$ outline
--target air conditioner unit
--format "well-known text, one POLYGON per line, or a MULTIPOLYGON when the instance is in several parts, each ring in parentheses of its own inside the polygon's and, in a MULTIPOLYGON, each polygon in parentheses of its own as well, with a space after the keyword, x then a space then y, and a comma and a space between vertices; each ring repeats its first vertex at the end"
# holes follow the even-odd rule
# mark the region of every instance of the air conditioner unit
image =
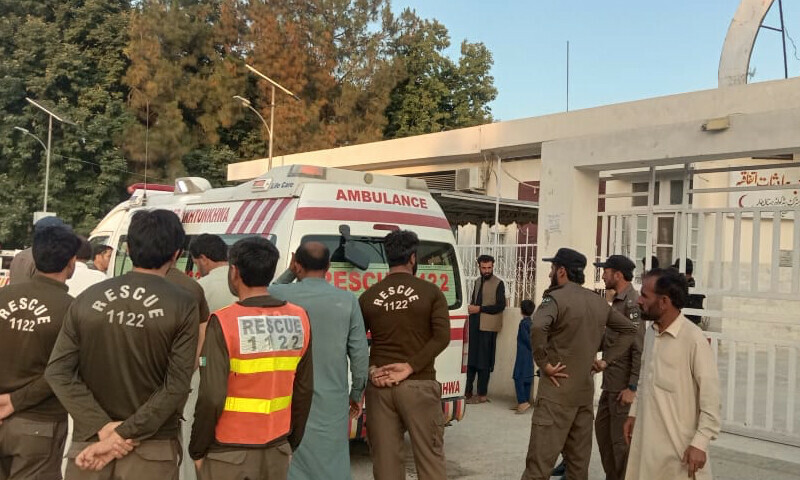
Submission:
POLYGON ((458 169, 455 172, 455 191, 477 191, 484 192, 485 188, 482 169, 477 167, 470 168, 458 169))

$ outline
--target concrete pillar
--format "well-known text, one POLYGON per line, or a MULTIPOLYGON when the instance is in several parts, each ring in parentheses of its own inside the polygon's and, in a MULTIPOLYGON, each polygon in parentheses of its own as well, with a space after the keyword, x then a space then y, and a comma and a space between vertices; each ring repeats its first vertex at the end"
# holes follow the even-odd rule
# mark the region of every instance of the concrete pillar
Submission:
POLYGON ((542 262, 541 258, 552 257, 560 247, 572 248, 586 255, 588 261, 586 272, 587 285, 592 281, 594 268, 592 263, 596 254, 596 235, 599 176, 599 171, 574 168, 578 160, 574 146, 569 140, 543 143, 542 151, 541 182, 539 205, 538 255, 536 277, 536 294, 534 300, 538 306, 544 291, 549 285, 550 263, 542 262))

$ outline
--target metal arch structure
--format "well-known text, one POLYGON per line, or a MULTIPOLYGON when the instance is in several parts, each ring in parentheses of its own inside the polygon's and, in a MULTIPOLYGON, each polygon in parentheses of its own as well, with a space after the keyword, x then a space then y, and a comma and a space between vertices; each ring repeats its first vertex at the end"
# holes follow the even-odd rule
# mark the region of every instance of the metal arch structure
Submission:
MULTIPOLYGON (((732 20, 723 45, 718 72, 718 86, 723 87, 747 84, 749 66, 754 44, 765 17, 776 0, 742 0, 732 20)), ((783 36, 783 26, 780 30, 783 36)))

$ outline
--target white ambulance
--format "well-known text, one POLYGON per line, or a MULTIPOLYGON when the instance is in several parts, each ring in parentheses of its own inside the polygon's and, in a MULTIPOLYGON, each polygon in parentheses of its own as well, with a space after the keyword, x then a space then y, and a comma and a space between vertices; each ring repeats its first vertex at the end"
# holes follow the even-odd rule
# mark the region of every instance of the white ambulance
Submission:
MULTIPOLYGON (((172 192, 137 189, 129 200, 117 206, 99 223, 89 239, 94 244, 108 244, 116 249, 109 267, 109 274, 120 275, 132 268, 126 249, 126 234, 131 215, 139 209, 168 209, 180 215, 188 237, 187 242, 201 233, 217 234, 229 245, 246 236, 261 235, 273 242, 281 253, 277 274, 286 270, 292 252, 304 241, 313 240, 324 242, 332 253, 328 281, 335 286, 358 295, 389 272, 381 239, 395 228, 415 231, 420 239, 417 275, 436 284, 445 295, 450 307, 451 339, 449 347, 436 358, 437 378, 442 385, 442 404, 447 421, 463 418, 466 363, 466 289, 455 249, 455 239, 445 215, 430 194, 423 180, 312 166, 295 165, 274 169, 261 177, 234 187, 211 188, 208 181, 196 177, 178 178, 172 192)), ((351 423, 350 438, 364 437, 364 417, 351 423)), ((187 253, 177 266, 191 274, 193 267, 187 253)))

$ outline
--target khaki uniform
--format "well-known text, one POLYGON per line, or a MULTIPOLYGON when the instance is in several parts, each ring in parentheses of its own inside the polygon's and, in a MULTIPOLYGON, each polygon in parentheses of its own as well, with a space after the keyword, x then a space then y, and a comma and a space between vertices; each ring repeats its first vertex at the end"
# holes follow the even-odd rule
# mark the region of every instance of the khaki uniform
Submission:
POLYGON ((602 342, 604 330, 608 328, 619 333, 620 337, 606 355, 607 362, 613 361, 627 351, 638 329, 631 321, 609 306, 603 298, 573 282, 548 290, 532 318, 531 341, 535 363, 541 368, 548 364, 555 365, 561 362, 570 378, 559 379, 561 386, 556 388, 544 375, 540 382, 534 406, 530 441, 523 480, 547 480, 559 454, 564 453, 570 480, 587 480, 591 451, 594 384, 591 369, 602 342))
POLYGON ((198 307, 199 323, 204 323, 208 321, 210 314, 209 306, 202 286, 195 280, 173 266, 169 269, 165 278, 172 283, 180 286, 190 293, 197 303, 198 307))
POLYGON ((187 397, 197 348, 198 328, 198 308, 195 299, 179 287, 156 275, 130 271, 123 276, 106 280, 87 289, 69 310, 46 371, 47 380, 74 420, 73 444, 68 454, 67 479, 138 479, 142 478, 177 479, 180 450, 178 446, 180 414, 187 397), (112 461, 100 472, 88 472, 77 469, 74 459, 84 446, 97 440, 97 432, 112 421, 123 421, 116 431, 122 438, 139 440, 142 445, 121 460, 112 461))
POLYGON ((33 258, 32 249, 30 247, 20 252, 13 258, 9 269, 10 278, 9 280, 10 284, 27 282, 29 280, 35 275, 36 271, 35 263, 33 258))
POLYGON ((9 393, 15 412, 0 424, 0 479, 46 478, 51 479, 61 479, 60 465, 67 434, 67 413, 44 378, 44 371, 62 324, 64 316, 73 300, 65 284, 36 274, 32 280, 7 286, 0 290, 0 389, 0 394, 9 393))
MULTIPOLYGON (((293 385, 291 409, 291 430, 289 434, 275 439, 264 445, 229 445, 218 442, 216 436, 217 423, 224 409, 228 392, 228 380, 230 373, 230 357, 224 334, 216 315, 211 315, 202 354, 204 359, 201 366, 201 381, 189 447, 189 452, 193 460, 203 459, 203 464, 197 475, 201 480, 222 479, 249 479, 286 480, 292 451, 298 447, 303 437, 313 398, 313 364, 311 344, 297 366, 293 385)), ((238 304, 247 307, 279 307, 287 303, 270 296, 259 296, 244 299, 238 304)))
MULTIPOLYGON (((184 408, 181 435, 181 440, 183 447, 182 454, 185 459, 181 466, 181 480, 193 480, 197 479, 195 465, 189 461, 188 446, 191 431, 191 427, 195 414, 194 410, 197 399, 197 392, 199 388, 199 373, 196 369, 193 373, 190 385, 190 394, 184 408)), ((210 313, 210 308, 208 303, 207 294, 200 283, 173 266, 168 271, 165 279, 183 288, 196 299, 199 311, 199 321, 201 325, 208 321, 210 313)), ((227 277, 224 291, 228 293, 227 277)))
MULTIPOLYGON (((624 478, 628 449, 623 433, 623 426, 628 416, 630 405, 623 405, 617 399, 620 392, 633 386, 635 389, 638 384, 645 330, 645 323, 641 317, 641 312, 638 306, 638 294, 631 284, 625 290, 617 293, 612 302, 612 307, 631 320, 639 329, 627 352, 608 365, 603 374, 602 392, 598 406, 595 422, 595 433, 603 465, 607 480, 620 480, 624 478)), ((604 356, 619 339, 619 333, 607 329, 604 336, 603 345, 604 356)))

